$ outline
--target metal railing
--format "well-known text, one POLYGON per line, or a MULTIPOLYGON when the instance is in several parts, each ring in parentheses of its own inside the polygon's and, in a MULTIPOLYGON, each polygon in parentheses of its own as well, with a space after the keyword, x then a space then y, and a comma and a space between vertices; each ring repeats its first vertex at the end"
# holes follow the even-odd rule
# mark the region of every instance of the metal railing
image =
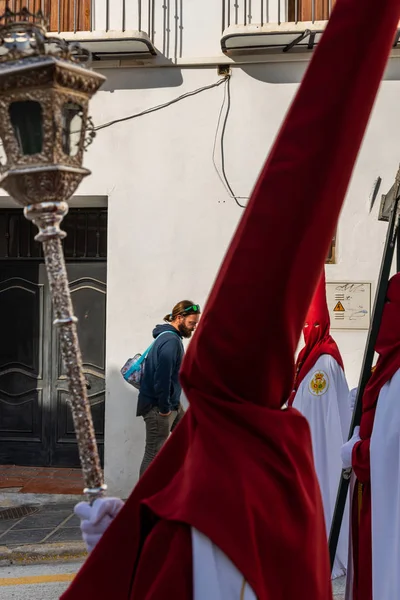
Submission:
MULTIPOLYGON (((148 34, 150 38, 154 41, 155 30, 169 32, 180 21, 183 10, 183 0, 8 0, 8 6, 12 11, 17 12, 26 6, 31 12, 42 11, 48 20, 50 32, 69 32, 103 30, 125 31, 129 29, 138 30, 148 34)), ((6 6, 7 0, 0 0, 0 13, 3 13, 6 6)))
MULTIPOLYGON (((157 42, 163 52, 168 54, 167 50, 170 45, 179 45, 175 53, 179 54, 179 48, 182 44, 183 14, 185 0, 8 0, 8 4, 12 11, 18 11, 25 6, 32 12, 42 10, 49 22, 49 30, 53 32, 102 31, 114 30, 118 31, 137 30, 146 33, 153 43, 157 42)), ((327 20, 331 13, 335 0, 206 0, 198 0, 206 5, 210 2, 220 2, 222 9, 222 31, 233 25, 256 25, 279 24, 287 22, 311 22, 327 20)), ((4 11, 7 1, 0 0, 0 13, 4 11)), ((205 5, 203 11, 208 12, 205 5)))
MULTIPOLYGON (((131 30, 145 33, 164 55, 175 58, 182 56, 183 48, 183 27, 182 23, 184 6, 184 0, 8 0, 8 7, 14 12, 19 12, 25 5, 31 13, 41 10, 48 22, 48 28, 50 32, 97 32, 110 31, 123 32, 131 30)), ((7 0, 0 0, 0 13, 4 12, 7 0)), ((208 0, 214 2, 219 0, 208 0)))
POLYGON ((222 0, 222 28, 223 30, 232 25, 256 25, 279 24, 287 22, 292 22, 296 23, 305 21, 309 22, 322 21, 329 19, 335 0, 222 0))

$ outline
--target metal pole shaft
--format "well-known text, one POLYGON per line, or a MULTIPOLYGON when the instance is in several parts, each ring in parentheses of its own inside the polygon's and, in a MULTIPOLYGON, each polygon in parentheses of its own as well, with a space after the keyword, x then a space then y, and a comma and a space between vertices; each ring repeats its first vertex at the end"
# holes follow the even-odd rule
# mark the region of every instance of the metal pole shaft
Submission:
MULTIPOLYGON (((350 428, 348 439, 352 437, 355 426, 360 424, 362 412, 362 397, 366 386, 371 375, 376 340, 378 335, 385 302, 387 289, 393 257, 399 222, 398 212, 400 185, 400 168, 396 177, 395 201, 393 205, 389 223, 379 277, 372 320, 370 327, 356 399, 352 422, 350 428)), ((350 468, 342 471, 329 538, 329 545, 331 569, 333 569, 342 523, 345 508, 352 469, 350 468)))
POLYGON ((396 255, 396 271, 399 272, 400 272, 400 226, 397 231, 397 236, 396 255))
POLYGON ((77 320, 73 313, 73 309, 61 240, 66 234, 60 230, 59 225, 68 208, 65 203, 48 203, 33 205, 25 208, 25 216, 34 222, 39 228, 39 234, 34 238, 42 243, 55 317, 54 325, 58 327, 61 352, 66 371, 70 397, 69 397, 77 440, 85 487, 85 492, 91 502, 105 493, 106 487, 103 483, 103 478, 85 380, 82 365, 82 360, 77 333, 77 320))

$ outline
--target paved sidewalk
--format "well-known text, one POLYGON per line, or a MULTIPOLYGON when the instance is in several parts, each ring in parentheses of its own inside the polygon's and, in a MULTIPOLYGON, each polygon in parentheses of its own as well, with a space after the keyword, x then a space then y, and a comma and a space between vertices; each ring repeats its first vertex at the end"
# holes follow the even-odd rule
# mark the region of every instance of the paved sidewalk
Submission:
POLYGON ((79 526, 79 520, 73 513, 74 504, 25 505, 7 508, 0 508, 0 563, 21 562, 28 562, 84 557, 86 553, 79 526))
POLYGON ((24 506, 4 509, 0 509, 0 546, 12 547, 23 544, 41 544, 59 542, 82 541, 78 518, 73 513, 74 504, 68 504, 61 504, 24 506))
POLYGON ((343 577, 333 581, 334 600, 344 600, 345 588, 346 579, 347 578, 343 577))

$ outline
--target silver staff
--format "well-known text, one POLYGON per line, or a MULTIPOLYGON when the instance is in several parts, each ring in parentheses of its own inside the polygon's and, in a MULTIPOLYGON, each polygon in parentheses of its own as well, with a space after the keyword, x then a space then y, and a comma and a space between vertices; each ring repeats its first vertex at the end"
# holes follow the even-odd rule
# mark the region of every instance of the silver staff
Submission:
POLYGON ((82 365, 82 361, 69 288, 61 240, 66 235, 60 228, 60 223, 68 211, 68 201, 84 177, 91 173, 82 167, 84 150, 94 137, 93 125, 88 115, 89 100, 106 79, 89 68, 90 54, 77 44, 67 44, 64 40, 47 36, 42 12, 32 14, 25 8, 16 14, 7 9, 0 19, 0 138, 6 155, 5 164, 0 165, 0 184, 24 209, 25 216, 37 225, 39 232, 35 239, 42 242, 55 316, 54 324, 58 327, 62 356, 66 367, 72 413, 87 494, 91 501, 105 493, 105 489, 82 365))

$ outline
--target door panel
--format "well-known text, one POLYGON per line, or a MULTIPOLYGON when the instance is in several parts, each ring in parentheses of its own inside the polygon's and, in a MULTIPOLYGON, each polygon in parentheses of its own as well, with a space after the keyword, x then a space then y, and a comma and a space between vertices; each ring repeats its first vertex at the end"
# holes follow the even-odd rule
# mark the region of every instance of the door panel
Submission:
MULTIPOLYGON (((84 375, 88 384, 88 394, 91 407, 95 430, 100 453, 103 459, 104 435, 105 367, 106 290, 106 263, 81 263, 79 264, 69 264, 67 267, 74 312, 78 319, 78 333, 82 355, 84 375)), ((55 431, 52 463, 62 466, 79 463, 71 412, 68 405, 67 384, 65 370, 59 350, 58 339, 54 338, 54 355, 59 357, 54 374, 54 383, 53 388, 57 398, 52 404, 55 410, 53 418, 55 431)))
POLYGON ((24 460, 24 464, 44 464, 48 462, 49 452, 48 436, 49 432, 45 416, 49 413, 48 380, 45 375, 48 371, 48 324, 50 317, 50 308, 45 289, 47 283, 44 264, 33 264, 27 265, 0 265, 0 327, 2 342, 0 357, 0 462, 4 464, 24 460))

